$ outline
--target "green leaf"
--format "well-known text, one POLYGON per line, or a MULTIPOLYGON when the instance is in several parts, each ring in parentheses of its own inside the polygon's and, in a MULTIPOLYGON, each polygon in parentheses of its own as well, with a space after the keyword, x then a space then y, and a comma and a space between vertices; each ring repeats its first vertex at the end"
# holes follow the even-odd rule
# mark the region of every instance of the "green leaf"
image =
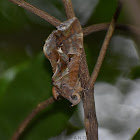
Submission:
MULTIPOLYGON (((101 0, 98 0, 98 4, 97 5, 93 11, 89 21, 88 24, 89 25, 100 23, 112 22, 111 21, 111 20, 116 10, 118 1, 116 0, 109 0, 105 1, 101 0)), ((123 7, 120 13, 119 18, 117 23, 123 23, 127 24, 131 21, 128 18, 128 14, 127 16, 126 12, 123 12, 126 10, 123 10, 123 7)))
POLYGON ((28 58, 32 59, 27 55, 27 51, 26 53, 25 49, 19 49, 19 48, 16 43, 16 41, 13 46, 10 41, 7 40, 7 42, 5 41, 1 41, 0 44, 1 48, 0 49, 0 77, 4 72, 5 74, 5 70, 7 73, 7 69, 9 71, 16 71, 14 70, 19 68, 14 66, 17 66, 18 64, 20 68, 20 64, 21 62, 21 65, 26 61, 30 59, 28 58))
POLYGON ((106 22, 110 22, 112 17, 113 16, 117 5, 117 1, 115 0, 106 0, 108 1, 99 0, 99 1, 91 17, 89 22, 91 23, 89 24, 106 22))
POLYGON ((140 128, 139 128, 133 137, 132 140, 140 140, 140 128))
POLYGON ((22 70, 27 67, 27 63, 11 68, 2 74, 2 76, 0 76, 0 100, 2 97, 9 85, 14 79, 18 73, 22 70))
POLYGON ((7 0, 0 0, 0 19, 1 19, 0 21, 1 25, 0 27, 1 31, 7 30, 8 32, 9 30, 10 29, 14 27, 14 29, 16 29, 21 26, 23 26, 26 22, 26 17, 24 13, 24 9, 19 7, 20 6, 18 6, 7 0))
MULTIPOLYGON (((45 62, 46 58, 44 60, 44 55, 41 54, 35 58, 27 65, 17 73, 13 80, 9 81, 2 94, 0 102, 0 135, 0 139, 5 140, 9 140, 12 135, 16 129, 19 125, 32 110, 36 105, 42 101, 43 101, 52 96, 51 89, 52 88, 51 83, 51 78, 52 72, 51 67, 49 61, 45 62)), ((65 127, 67 122, 72 114, 75 108, 71 108, 69 102, 65 100, 63 101, 64 100, 61 101, 56 103, 50 106, 39 114, 32 122, 23 136, 23 139, 30 140, 47 139, 50 137, 58 135, 65 127)), ((0 86, 0 87, 4 85, 1 81, 0 86)), ((2 79, 5 80, 7 79, 2 79)))
POLYGON ((133 68, 129 74, 129 76, 131 79, 135 79, 140 78, 140 66, 137 66, 133 68))

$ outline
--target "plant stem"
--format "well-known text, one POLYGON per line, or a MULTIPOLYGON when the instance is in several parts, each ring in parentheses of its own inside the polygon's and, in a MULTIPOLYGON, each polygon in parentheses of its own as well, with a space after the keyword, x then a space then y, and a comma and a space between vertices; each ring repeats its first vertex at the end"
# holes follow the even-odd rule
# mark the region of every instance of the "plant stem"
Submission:
POLYGON ((114 31, 117 20, 119 16, 122 5, 120 1, 118 4, 118 6, 114 15, 111 22, 105 38, 101 49, 100 54, 99 53, 98 59, 97 61, 94 69, 89 82, 88 88, 92 88, 91 89, 94 87, 94 84, 97 78, 102 64, 105 56, 106 52, 107 49, 112 36, 114 31))
POLYGON ((93 89, 88 89, 86 88, 90 78, 89 73, 86 57, 84 49, 83 48, 82 54, 80 66, 80 70, 79 72, 81 84, 84 89, 85 89, 82 93, 82 98, 84 113, 84 123, 86 132, 87 140, 98 140, 98 124, 96 116, 95 104, 94 99, 94 89, 92 88, 93 89))
POLYGON ((64 5, 65 10, 67 17, 67 19, 71 19, 71 18, 75 17, 75 15, 72 4, 71 0, 62 0, 62 1, 64 5))
POLYGON ((50 23, 52 25, 56 27, 61 24, 61 21, 60 21, 56 18, 52 16, 47 13, 42 11, 31 5, 23 0, 8 0, 21 7, 22 7, 27 10, 31 12, 32 13, 33 13, 38 16, 50 23))
POLYGON ((25 119, 19 126, 14 134, 11 139, 12 140, 18 140, 18 139, 24 131, 25 129, 31 121, 40 111, 44 109, 49 105, 55 102, 56 100, 52 97, 50 97, 50 98, 38 104, 35 109, 32 110, 32 111, 25 119))
MULTIPOLYGON (((84 36, 91 35, 89 34, 94 33, 100 31, 107 30, 108 29, 110 24, 108 23, 101 23, 97 24, 91 25, 90 26, 83 28, 83 32, 84 36)), ((127 31, 135 34, 140 35, 140 28, 139 27, 135 27, 134 25, 120 24, 116 24, 115 29, 117 29, 123 31, 127 31)))

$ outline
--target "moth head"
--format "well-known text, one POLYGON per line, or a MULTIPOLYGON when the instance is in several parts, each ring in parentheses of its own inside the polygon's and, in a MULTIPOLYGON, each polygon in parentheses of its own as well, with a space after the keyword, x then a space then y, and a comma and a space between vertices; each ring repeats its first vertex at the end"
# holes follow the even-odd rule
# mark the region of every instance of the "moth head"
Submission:
POLYGON ((74 93, 69 97, 69 101, 73 104, 70 106, 75 106, 76 105, 81 101, 81 97, 79 93, 74 93))

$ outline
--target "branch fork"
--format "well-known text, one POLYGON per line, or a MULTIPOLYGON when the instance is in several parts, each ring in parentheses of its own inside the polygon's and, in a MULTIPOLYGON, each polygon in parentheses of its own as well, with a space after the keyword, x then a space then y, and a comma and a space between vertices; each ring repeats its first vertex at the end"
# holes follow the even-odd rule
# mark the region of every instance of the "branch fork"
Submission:
MULTIPOLYGON (((84 120, 87 139, 88 140, 98 140, 98 124, 96 116, 95 104, 94 99, 94 84, 97 78, 107 50, 110 41, 114 31, 118 17, 120 13, 121 7, 121 3, 119 2, 114 15, 110 24, 106 23, 107 24, 102 24, 94 25, 84 28, 83 27, 83 32, 84 36, 85 36, 93 32, 102 30, 108 28, 108 30, 104 41, 101 50, 96 64, 90 79, 90 77, 87 62, 84 47, 82 50, 82 54, 81 58, 79 74, 80 76, 81 85, 85 90, 82 91, 82 97, 84 112, 85 117, 84 120)), ((19 6, 31 12, 40 17, 51 24, 52 25, 56 27, 60 25, 62 22, 56 18, 47 13, 42 11, 31 5, 23 0, 8 0, 19 6)), ((55 99, 52 97, 39 104, 20 125, 14 134, 12 138, 12 140, 18 140, 20 136, 24 131, 30 122, 38 113, 49 105, 55 102, 55 99)), ((70 19, 76 16, 73 9, 71 0, 62 0, 66 13, 67 19, 70 19)))

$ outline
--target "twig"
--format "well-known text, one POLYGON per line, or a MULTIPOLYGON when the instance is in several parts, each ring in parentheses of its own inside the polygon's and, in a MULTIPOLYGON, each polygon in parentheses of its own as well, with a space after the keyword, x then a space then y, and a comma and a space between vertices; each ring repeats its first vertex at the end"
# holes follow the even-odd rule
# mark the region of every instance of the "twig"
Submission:
POLYGON ((119 16, 122 5, 120 1, 118 4, 118 6, 115 13, 113 17, 110 25, 105 38, 100 52, 98 59, 92 74, 90 79, 88 87, 90 88, 94 87, 94 84, 96 80, 100 70, 102 64, 105 56, 106 52, 107 49, 112 36, 115 28, 115 25, 119 16))
POLYGON ((21 7, 22 7, 27 10, 31 12, 40 17, 48 22, 52 25, 56 27, 61 24, 61 21, 60 21, 56 18, 52 16, 47 13, 42 11, 31 5, 23 0, 8 0, 21 7))
POLYGON ((91 25, 87 27, 83 28, 83 32, 84 36, 86 36, 92 33, 104 30, 107 30, 110 24, 108 23, 100 23, 102 24, 97 24, 91 25))
MULTIPOLYGON (((87 140, 97 140, 98 138, 98 125, 96 115, 95 107, 93 86, 87 88, 87 85, 89 82, 90 77, 89 76, 88 66, 86 60, 85 52, 83 48, 82 53, 82 55, 80 65, 80 69, 79 74, 81 82, 82 87, 86 90, 83 91, 82 98, 83 104, 85 117, 84 124, 85 122, 85 127, 87 136, 87 140)), ((32 119, 33 118, 37 115, 37 113, 44 109, 47 106, 55 101, 53 98, 50 98, 50 99, 43 102, 38 105, 32 112, 23 122, 19 127, 15 133, 12 138, 12 140, 17 140, 32 119)), ((61 22, 48 14, 43 12, 40 10, 23 1, 24 0, 9 0, 20 6, 37 15, 44 19, 50 23, 55 26, 58 26, 61 22)), ((71 1, 69 0, 63 0, 64 5, 66 10, 66 12, 68 19, 71 18, 73 18, 75 15, 73 10, 71 1)), ((115 27, 115 19, 117 20, 116 14, 114 17, 114 20, 112 21, 114 24, 110 26, 109 30, 113 30, 115 29, 111 29, 115 27)), ((106 37, 108 40, 108 37, 112 36, 112 33, 110 36, 106 37)))
POLYGON ((99 64, 95 66, 96 70, 95 68, 96 73, 93 74, 89 82, 89 75, 88 68, 85 55, 85 51, 83 49, 82 55, 80 67, 80 74, 81 84, 84 89, 82 98, 84 111, 84 117, 85 115, 84 121, 86 132, 87 140, 98 140, 98 124, 96 116, 95 104, 94 99, 94 83, 96 79, 100 69, 102 62, 103 61, 107 46, 108 45, 113 32, 115 27, 115 24, 119 15, 121 7, 121 6, 120 2, 119 5, 116 11, 111 23, 108 31, 104 42, 103 45, 101 52, 97 61, 97 64, 99 64), (100 60, 102 61, 99 61, 100 60), (98 66, 100 67, 97 67, 98 66))
POLYGON ((83 48, 82 54, 80 66, 80 70, 79 72, 81 84, 84 89, 85 89, 82 94, 82 99, 84 111, 84 123, 86 132, 87 140, 98 140, 98 124, 96 116, 95 104, 94 99, 94 92, 93 88, 91 89, 87 89, 86 91, 86 87, 88 83, 90 78, 89 74, 88 67, 87 63, 84 49, 83 48))
POLYGON ((56 100, 52 97, 50 97, 50 98, 38 104, 34 110, 33 108, 33 110, 26 118, 19 126, 18 128, 12 137, 11 140, 18 140, 18 139, 24 131, 25 129, 31 121, 40 111, 44 109, 50 104, 54 103, 56 100))
MULTIPOLYGON (((108 29, 110 24, 108 23, 102 23, 100 24, 96 24, 83 28, 83 32, 84 36, 86 36, 92 33, 94 33, 100 31, 107 30, 108 29)), ((135 27, 134 25, 120 24, 116 24, 115 29, 122 30, 122 31, 126 31, 134 33, 140 35, 140 28, 139 27, 135 27)))
MULTIPOLYGON (((133 38, 134 36, 134 38, 136 42, 136 43, 140 44, 139 38, 140 36, 140 29, 137 25, 137 27, 134 25, 121 24, 117 24, 115 28, 115 29, 129 33, 132 33, 128 35, 132 35, 133 38)), ((94 33, 100 31, 107 30, 109 26, 109 23, 100 23, 102 24, 97 24, 89 26, 84 28, 83 31, 84 36, 86 36, 92 33, 94 33)), ((136 48, 138 52, 139 58, 140 56, 140 48, 139 50, 136 46, 136 48)))
POLYGON ((66 11, 67 19, 71 19, 71 18, 75 17, 75 14, 73 9, 71 0, 62 0, 62 1, 64 5, 65 11, 66 11))

